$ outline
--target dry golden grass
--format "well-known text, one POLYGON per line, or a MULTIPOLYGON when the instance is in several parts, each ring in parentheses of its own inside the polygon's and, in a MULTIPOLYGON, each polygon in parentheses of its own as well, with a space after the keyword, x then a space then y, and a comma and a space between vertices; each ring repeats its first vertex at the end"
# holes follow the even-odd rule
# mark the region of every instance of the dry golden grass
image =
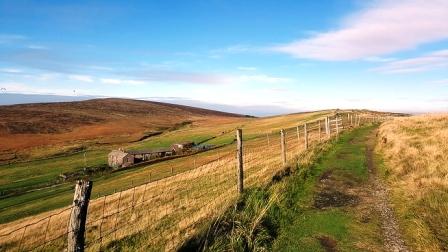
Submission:
MULTIPOLYGON (((223 213, 237 198, 236 187, 236 176, 234 150, 229 150, 223 158, 177 175, 90 201, 88 216, 86 236, 87 250, 96 251, 100 249, 112 249, 120 239, 126 239, 139 233, 144 235, 136 244, 140 249, 173 250, 195 232, 199 224, 223 213)), ((1 236, 0 249, 16 251, 23 249, 29 249, 42 244, 37 250, 61 250, 65 245, 70 209, 61 209, 22 219, 6 224, 0 225, 0 236, 17 229, 8 236, 1 236), (30 225, 42 219, 43 221, 30 225)), ((277 132, 269 134, 269 143, 267 137, 260 137, 246 142, 244 146, 244 155, 245 187, 261 186, 270 182, 273 176, 283 168, 281 157, 280 136, 277 132)), ((304 150, 303 133, 297 139, 296 128, 286 131, 287 160, 292 163, 304 150)), ((309 129, 315 129, 309 134, 310 146, 319 142, 319 134, 316 125, 309 125, 309 129)), ((321 141, 325 140, 323 129, 321 135, 321 141)), ((336 135, 333 128, 332 136, 336 135)))
POLYGON ((393 198, 398 214, 403 222, 405 235, 413 248, 419 251, 433 251, 448 250, 448 114, 439 114, 435 115, 425 115, 401 118, 396 118, 383 124, 380 129, 379 135, 380 139, 378 146, 384 156, 386 163, 385 173, 389 178, 391 188, 393 192, 393 198))

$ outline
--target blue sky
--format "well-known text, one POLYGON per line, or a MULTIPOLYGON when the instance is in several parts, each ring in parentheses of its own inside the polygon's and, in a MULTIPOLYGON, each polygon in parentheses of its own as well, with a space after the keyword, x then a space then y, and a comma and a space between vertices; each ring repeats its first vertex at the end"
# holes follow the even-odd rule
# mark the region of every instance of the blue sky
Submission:
POLYGON ((268 111, 298 111, 331 108, 362 108, 411 112, 435 112, 448 111, 448 0, 419 0, 397 1, 388 0, 364 1, 360 0, 290 1, 227 1, 223 0, 173 1, 0 1, 0 87, 3 93, 47 94, 82 96, 87 95, 138 98, 200 104, 217 104, 241 107, 260 107, 268 111))

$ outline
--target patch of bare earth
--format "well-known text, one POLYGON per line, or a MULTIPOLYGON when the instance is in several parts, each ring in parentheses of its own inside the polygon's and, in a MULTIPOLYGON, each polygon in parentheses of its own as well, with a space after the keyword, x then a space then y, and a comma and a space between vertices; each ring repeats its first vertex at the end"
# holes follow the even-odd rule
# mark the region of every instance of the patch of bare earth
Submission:
MULTIPOLYGON (((383 241, 383 246, 369 243, 357 243, 357 246, 364 251, 378 251, 380 250, 398 252, 405 252, 409 251, 401 237, 398 224, 393 211, 389 204, 387 188, 378 177, 373 157, 373 148, 375 141, 373 133, 368 141, 367 146, 366 156, 369 173, 368 181, 359 184, 354 182, 349 179, 341 179, 331 168, 321 175, 318 186, 318 192, 314 198, 314 202, 313 206, 317 209, 324 210, 329 208, 342 207, 354 213, 358 221, 365 224, 379 222, 378 225, 381 225, 381 239, 377 239, 383 241)), ((325 251, 338 251, 336 242, 330 237, 320 236, 315 238, 317 239, 325 251)))

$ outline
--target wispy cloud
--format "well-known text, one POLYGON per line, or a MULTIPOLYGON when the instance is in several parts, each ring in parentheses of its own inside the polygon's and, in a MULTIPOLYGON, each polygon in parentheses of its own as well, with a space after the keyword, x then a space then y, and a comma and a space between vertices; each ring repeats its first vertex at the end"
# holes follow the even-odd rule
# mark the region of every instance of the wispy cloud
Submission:
POLYGON ((93 76, 85 75, 69 75, 68 78, 72 80, 84 82, 89 82, 89 83, 94 81, 92 77, 93 76))
POLYGON ((448 50, 439 50, 441 51, 436 51, 422 56, 400 60, 397 60, 389 62, 380 67, 371 70, 384 73, 405 73, 426 71, 431 70, 443 68, 448 68, 448 50))
POLYGON ((392 61, 397 60, 396 58, 388 57, 380 57, 374 56, 372 57, 368 57, 364 59, 365 61, 372 62, 388 62, 392 61))
POLYGON ((19 74, 23 72, 21 69, 11 68, 0 68, 0 72, 2 73, 15 74, 19 74))
POLYGON ((147 70, 124 72, 121 73, 122 76, 131 76, 139 80, 144 82, 179 83, 192 84, 215 85, 237 84, 258 83, 272 84, 285 83, 292 81, 291 79, 283 77, 273 76, 265 74, 240 74, 242 75, 234 74, 219 73, 197 72, 190 72, 171 70, 145 69, 147 70))
POLYGON ((145 82, 144 81, 136 80, 125 79, 109 78, 101 78, 100 81, 105 84, 120 85, 138 85, 145 84, 145 82))
POLYGON ((27 48, 37 50, 48 50, 49 48, 45 46, 33 44, 29 45, 28 44, 27 48))
POLYGON ((241 66, 237 68, 239 69, 237 70, 246 71, 255 71, 258 69, 255 67, 249 67, 245 66, 241 66))
POLYGON ((227 82, 232 83, 237 83, 241 84, 248 83, 256 83, 275 84, 288 83, 292 81, 292 79, 283 77, 278 77, 260 74, 258 75, 245 75, 229 76, 227 82))
POLYGON ((442 86, 448 86, 448 77, 447 79, 443 79, 431 81, 430 84, 432 84, 442 86))
POLYGON ((27 39, 27 37, 23 35, 13 34, 0 34, 0 44, 7 44, 14 43, 18 41, 22 41, 27 39))
POLYGON ((265 49, 254 46, 242 44, 237 44, 239 45, 234 45, 222 48, 214 49, 209 51, 208 53, 210 58, 218 59, 228 55, 238 54, 256 52, 261 52, 265 51, 265 49))
POLYGON ((352 60, 384 55, 417 47, 419 45, 448 38, 448 0, 410 0, 404 1, 380 0, 375 2, 364 10, 350 17, 344 21, 341 28, 331 31, 320 33, 310 38, 296 41, 292 43, 275 47, 272 50, 289 54, 299 58, 304 58, 333 61, 352 60))

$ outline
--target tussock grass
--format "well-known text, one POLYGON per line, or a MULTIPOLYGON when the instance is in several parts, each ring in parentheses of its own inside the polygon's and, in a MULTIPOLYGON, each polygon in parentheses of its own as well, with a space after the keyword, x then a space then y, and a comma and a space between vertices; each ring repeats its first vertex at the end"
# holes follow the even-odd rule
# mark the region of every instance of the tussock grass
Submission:
POLYGON ((379 134, 380 139, 378 148, 384 156, 385 164, 383 171, 389 182, 392 190, 395 207, 404 226, 404 232, 409 244, 416 250, 421 251, 425 250, 430 251, 448 250, 448 145, 448 114, 438 114, 436 115, 425 115, 402 118, 396 118, 383 124, 380 129, 379 134))

